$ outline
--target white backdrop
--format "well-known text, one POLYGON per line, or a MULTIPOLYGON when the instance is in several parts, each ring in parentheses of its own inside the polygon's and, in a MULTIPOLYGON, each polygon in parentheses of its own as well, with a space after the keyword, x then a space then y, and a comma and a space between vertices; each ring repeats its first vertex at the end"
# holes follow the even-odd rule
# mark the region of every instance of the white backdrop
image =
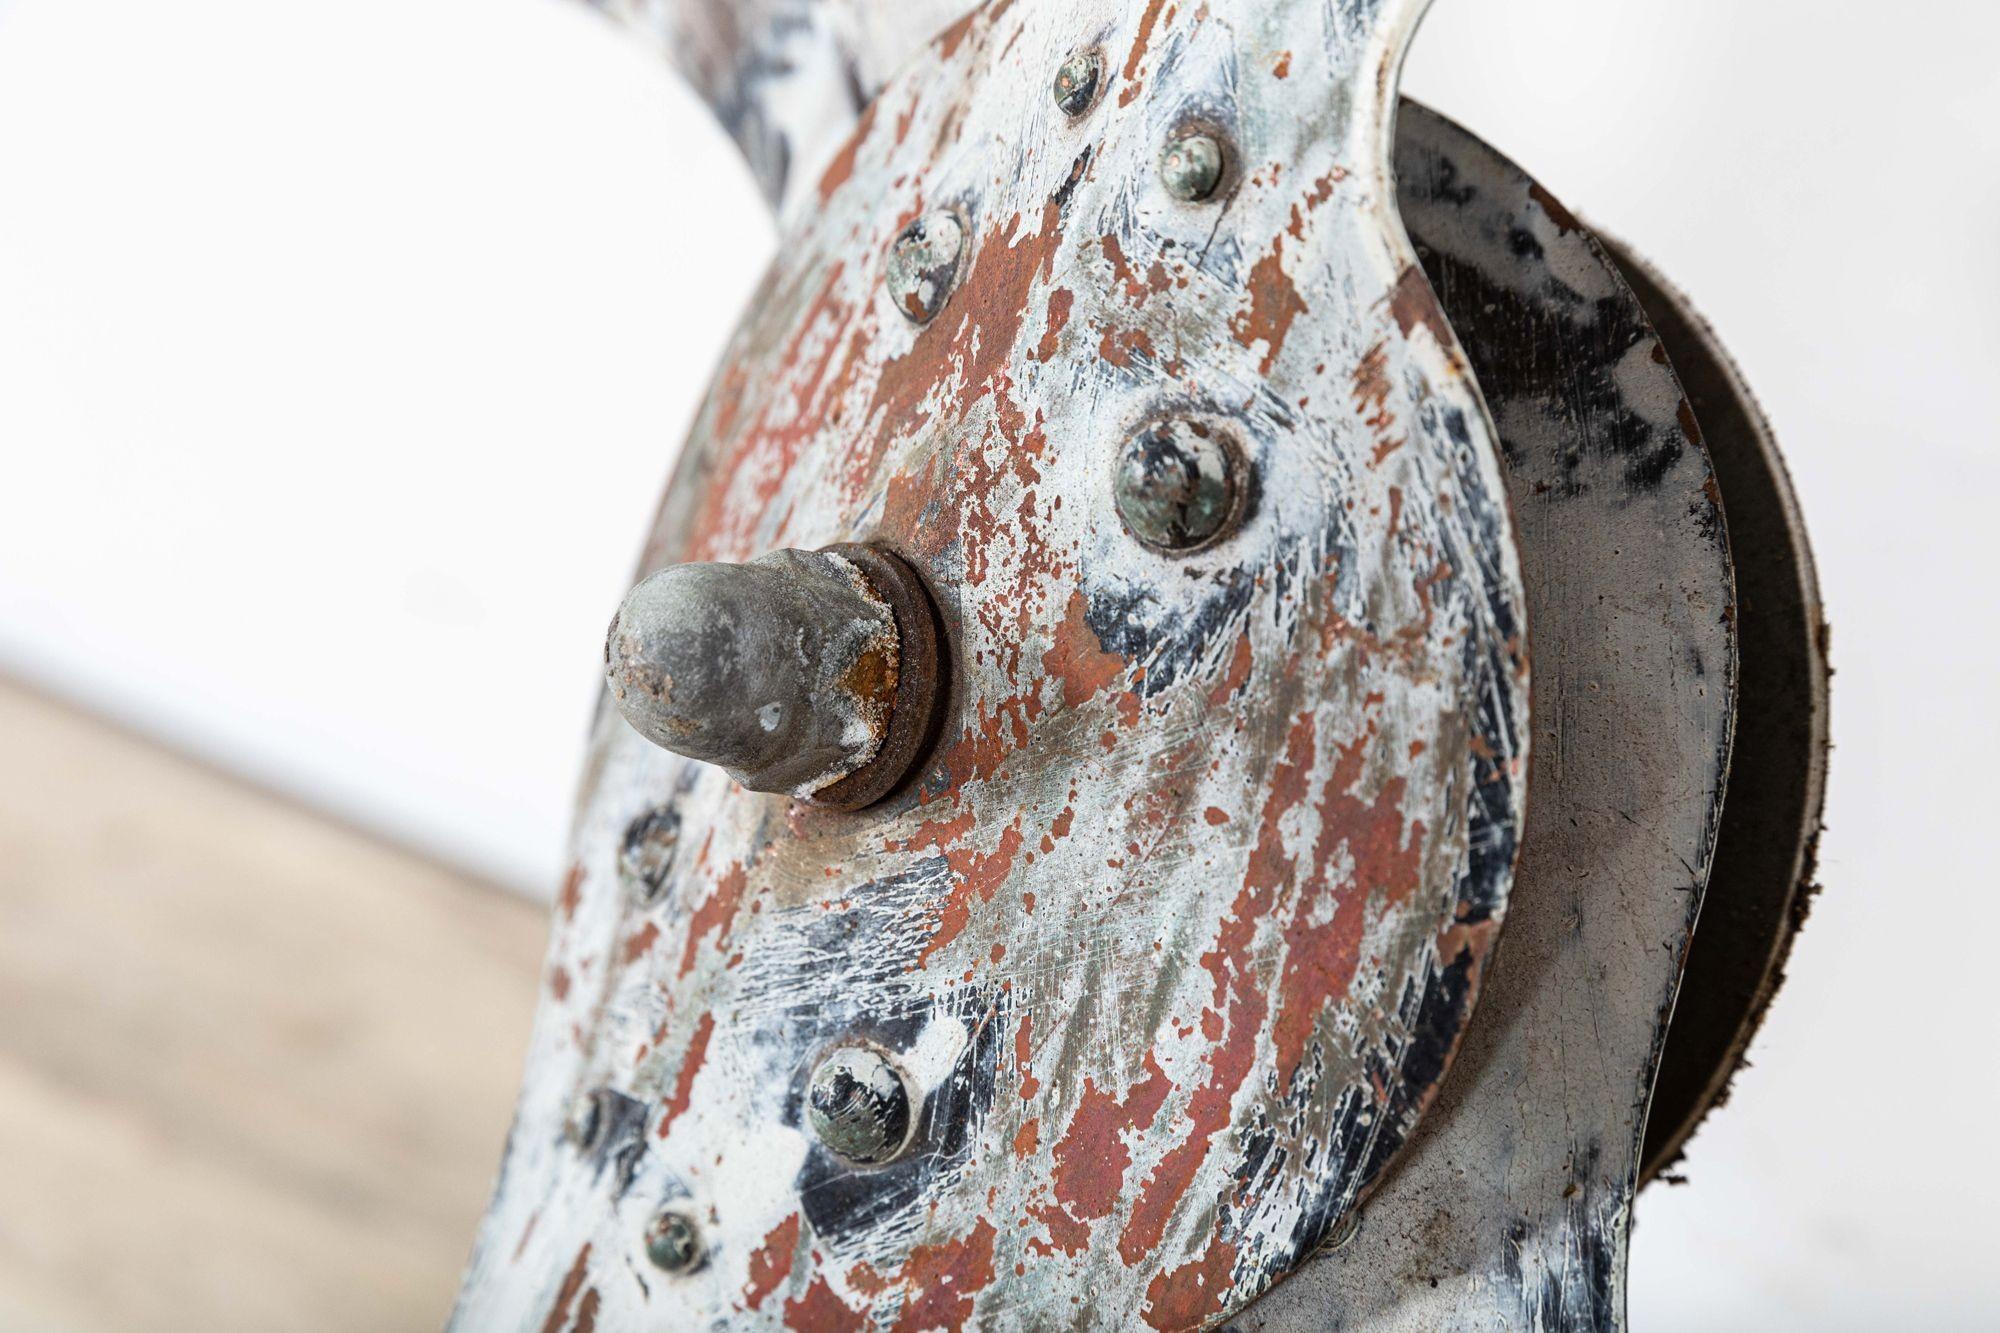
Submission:
MULTIPOLYGON (((356 821, 538 895, 552 885, 602 637, 685 423, 773 240, 763 209, 727 142, 664 67, 569 0, 347 0, 335 7, 243 0, 0 0, 0 667, 356 821)), ((2000 1180, 1986 1137, 2000 1112, 1984 965, 1995 922, 1985 822, 1999 795, 1986 543, 2000 472, 1989 408, 2000 342, 2000 5, 1913 0, 1894 11, 1793 0, 1436 0, 1405 85, 1519 158, 1574 207, 1657 260, 1716 320, 1778 421, 1812 525, 1835 631, 1835 765, 1820 905, 1734 1103, 1695 1142, 1685 1188, 1651 1191, 1640 1205, 1631 1301, 1639 1328, 1993 1328, 2000 1283, 1990 1211, 2000 1180)))

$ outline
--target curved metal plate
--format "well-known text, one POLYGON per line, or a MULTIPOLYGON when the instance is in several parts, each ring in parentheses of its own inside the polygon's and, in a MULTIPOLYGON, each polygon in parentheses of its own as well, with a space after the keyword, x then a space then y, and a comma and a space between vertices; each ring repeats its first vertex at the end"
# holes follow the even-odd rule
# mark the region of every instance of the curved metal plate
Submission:
POLYGON ((1627 1234, 1653 1075, 1717 845, 1736 706, 1736 607, 1729 545, 1711 464, 1684 391, 1640 303, 1595 238, 1516 165, 1444 118, 1405 101, 1398 128, 1397 165, 1403 216, 1446 311, 1470 355, 1501 434, 1537 634, 1530 811, 1504 945, 1452 1078, 1348 1241, 1311 1262, 1239 1319, 1241 1330, 1622 1328, 1627 1234))
POLYGON ((1738 720, 1715 862, 1660 1065, 1646 1135, 1642 1185, 1671 1165, 1707 1114, 1721 1103, 1782 980, 1784 965, 1812 901, 1829 748, 1826 627, 1804 521, 1769 423, 1719 339, 1684 296, 1620 243, 1601 236, 1669 353, 1702 430, 1725 501, 1738 581, 1738 720))
POLYGON ((998 0, 950 31, 880 95, 801 213, 714 388, 669 494, 647 565, 867 540, 893 547, 932 584, 951 644, 952 718, 914 787, 851 815, 748 793, 601 720, 517 1125, 456 1316, 462 1327, 690 1327, 741 1320, 811 1327, 1099 1324, 1191 1328, 1238 1308, 1294 1265, 1380 1175, 1438 1086, 1476 994, 1509 887, 1521 802, 1526 692, 1520 581, 1487 418, 1392 211, 1385 112, 1417 3, 1276 4, 1259 12, 998 0), (1220 543, 1176 560, 1130 539, 1111 505, 1112 463, 1128 433, 1169 413, 1232 436, 1256 478, 1240 526, 1220 543), (923 1098, 910 1152, 872 1171, 840 1166, 801 1129, 800 1090, 827 1045, 853 1038, 888 1049, 923 1098), (879 286, 882 254, 909 219, 941 206, 960 212, 972 241, 957 289, 935 321, 912 329, 879 286), (1195 119, 1236 145, 1220 199, 1195 206, 1168 197, 1155 170, 1162 144, 1195 119), (1092 115, 1072 123, 1052 105, 1049 76, 1070 49, 1095 41, 1107 52, 1108 87, 1092 115), (699 1219, 707 1263, 673 1277, 649 1266, 641 1237, 665 1202, 699 1219), (635 820, 648 832, 646 895, 620 889, 618 854, 635 820), (601 1086, 602 1124, 577 1149, 561 1133, 570 1100, 601 1086))

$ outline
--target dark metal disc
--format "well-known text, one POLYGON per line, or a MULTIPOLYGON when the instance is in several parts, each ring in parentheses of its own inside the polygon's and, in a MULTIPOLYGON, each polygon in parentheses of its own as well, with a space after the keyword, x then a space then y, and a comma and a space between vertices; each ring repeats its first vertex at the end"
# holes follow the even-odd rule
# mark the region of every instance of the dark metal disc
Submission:
POLYGON ((1793 940, 1810 907, 1828 747, 1828 678, 1826 636, 1814 566, 1797 500, 1769 425, 1734 362, 1687 298, 1620 242, 1600 234, 1669 353, 1698 421, 1723 498, 1738 591, 1738 719, 1715 861, 1658 1072, 1642 1158, 1642 1183, 1658 1176, 1680 1156, 1687 1140, 1710 1110, 1720 1105, 1779 984, 1793 940))

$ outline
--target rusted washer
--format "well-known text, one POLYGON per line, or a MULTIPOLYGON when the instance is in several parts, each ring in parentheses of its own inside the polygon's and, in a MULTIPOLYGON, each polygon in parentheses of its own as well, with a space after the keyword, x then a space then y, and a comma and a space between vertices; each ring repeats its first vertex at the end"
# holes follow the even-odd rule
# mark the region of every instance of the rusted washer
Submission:
POLYGON ((934 735, 944 683, 937 614, 923 582, 907 562, 880 546, 840 543, 823 549, 848 560, 859 570, 893 615, 899 645, 897 681, 884 740, 873 759, 855 772, 819 790, 811 798, 816 805, 844 811, 858 810, 886 797, 912 769, 934 735))

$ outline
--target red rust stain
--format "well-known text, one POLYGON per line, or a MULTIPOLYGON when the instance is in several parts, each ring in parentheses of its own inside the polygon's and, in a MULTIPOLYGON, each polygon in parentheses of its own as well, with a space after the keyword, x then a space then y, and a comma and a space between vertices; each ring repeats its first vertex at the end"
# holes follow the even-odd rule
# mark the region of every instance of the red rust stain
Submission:
POLYGON ((1219 707, 1225 703, 1242 688, 1247 681, 1252 667, 1252 646, 1247 628, 1239 634, 1229 662, 1221 678, 1207 697, 1211 706, 1219 707))
POLYGON ((1050 293, 1048 300, 1047 321, 1042 338, 1035 353, 1037 359, 1045 363, 1053 359, 1058 352, 1059 338, 1069 319, 1074 300, 1073 294, 1069 289, 1059 288, 1050 293))
POLYGON ((784 1326, 800 1333, 857 1333, 865 1327, 866 1322, 863 1316, 843 1303, 823 1277, 816 1277, 801 1295, 786 1302, 784 1308, 784 1326))
POLYGON ((1023 1101, 1033 1098, 1039 1090, 1041 1083, 1032 1075, 1032 1056, 1031 1045, 1033 1014, 1031 1010, 1023 1013, 1015 1038, 1015 1051, 1016 1067, 1021 1076, 1020 1095, 1023 1101))
POLYGON ((1279 79, 1289 78, 1291 59, 1291 53, 1288 49, 1279 54, 1273 66, 1273 75, 1279 79))
POLYGON ((1099 355, 1104 361, 1121 369, 1129 369, 1139 360, 1157 360, 1156 350, 1149 335, 1143 329, 1125 330, 1106 328, 1099 345, 1099 355))
POLYGON ((688 935, 678 973, 684 977, 692 969, 700 944, 704 938, 713 935, 718 948, 726 943, 746 888, 747 876, 743 865, 738 861, 723 875, 712 892, 691 915, 688 935))
POLYGON ((1228 823, 1230 817, 1225 811, 1218 807, 1210 806, 1204 811, 1204 819, 1211 826, 1220 826, 1228 823))
POLYGON ((558 896, 558 903, 565 922, 573 921, 580 906, 581 898, 581 887, 585 873, 582 864, 573 864, 566 875, 558 896))
POLYGON ((597 1288, 593 1287, 586 1290, 579 1304, 578 1314, 572 1333, 593 1333, 596 1318, 600 1303, 600 1296, 597 1288))
POLYGON ((1013 1150, 1016 1156, 1024 1159, 1032 1156, 1038 1150, 1040 1122, 1038 1118, 1031 1118, 1023 1124, 1013 1140, 1013 1150))
POLYGON ((660 931, 657 924, 649 921, 625 940, 620 951, 620 957, 623 964, 629 966, 641 958, 659 937, 660 931))
POLYGON ((667 1137, 673 1124, 687 1109, 690 1103, 693 1084, 705 1060, 715 1021, 712 1013, 704 1013, 698 1023, 677 1075, 673 1094, 666 1102, 656 1136, 663 1139, 667 1137))
POLYGON ((1042 664, 1045 672, 1060 682, 1064 706, 1075 708, 1121 677, 1128 666, 1124 658, 1103 649, 1101 641, 1086 619, 1087 601, 1081 591, 1071 591, 1064 619, 1057 629, 1053 647, 1043 655, 1042 664))
POLYGON ((571 988, 571 979, 566 969, 558 965, 551 970, 549 978, 549 989, 552 996, 557 1002, 565 1001, 571 988))
POLYGON ((1236 1245, 1217 1239, 1210 1244, 1200 1258, 1178 1268, 1160 1271, 1149 1284, 1143 1317, 1148 1325, 1157 1330, 1181 1330, 1208 1326, 1221 1312, 1231 1287, 1236 1245))
POLYGON ((965 1237, 936 1244, 915 1246, 899 1271, 897 1281, 910 1291, 891 1333, 917 1333, 921 1330, 962 1329, 973 1312, 976 1295, 994 1282, 993 1252, 997 1233, 992 1223, 982 1217, 965 1237))
POLYGON ((751 1256, 748 1266, 748 1281, 743 1291, 745 1309, 756 1309, 777 1289, 792 1270, 801 1228, 801 1215, 795 1212, 768 1233, 759 1249, 751 1256))
POLYGON ((1150 1050, 1143 1061, 1149 1077, 1130 1088, 1123 1099, 1116 1098, 1085 1077, 1079 1102, 1063 1138, 1055 1145, 1052 1178, 1055 1198, 1079 1221, 1108 1216, 1121 1193, 1130 1156, 1122 1138, 1124 1130, 1141 1131, 1150 1125, 1173 1086, 1150 1050))
POLYGON ((820 202, 823 206, 851 177, 855 167, 858 152, 870 135, 878 103, 872 100, 863 111, 853 131, 822 174, 817 188, 820 202))
POLYGON ((946 861, 954 873, 954 885, 938 912, 936 929, 919 954, 916 966, 923 967, 935 953, 946 947, 959 936, 970 922, 974 896, 982 903, 989 902, 1012 869, 1014 859, 1024 843, 1018 816, 1002 833, 995 849, 988 854, 964 847, 946 852, 946 861))
POLYGON ((1145 10, 1141 14, 1133 44, 1121 77, 1127 85, 1121 93, 1119 103, 1121 107, 1128 105, 1138 96, 1141 85, 1134 81, 1138 68, 1149 44, 1165 0, 1148 0, 1145 10))
POLYGON ((1279 983, 1279 1006, 1272 1033, 1280 1090, 1288 1088, 1301 1062, 1318 1016, 1326 1005, 1345 997, 1357 969, 1365 913, 1371 900, 1394 904, 1407 897, 1418 880, 1423 825, 1413 823, 1406 843, 1401 805, 1407 782, 1399 777, 1387 782, 1372 802, 1354 796, 1353 787, 1362 777, 1366 751, 1373 737, 1371 733, 1341 748, 1319 803, 1320 826, 1312 854, 1312 866, 1284 931, 1286 959, 1279 983), (1352 879, 1329 885, 1327 872, 1344 846, 1353 865, 1352 879))
POLYGON ((1280 235, 1273 239, 1272 249, 1252 266, 1248 280, 1250 305, 1231 317, 1231 334, 1240 345, 1250 348, 1260 341, 1264 342, 1266 351, 1259 364, 1260 373, 1268 374, 1280 353, 1292 325, 1298 316, 1306 312, 1307 307, 1285 269, 1282 258, 1284 237, 1280 235))
POLYGON ((1418 266, 1411 265, 1401 272, 1390 297, 1391 311, 1405 339, 1419 324, 1423 325, 1440 345, 1451 346, 1449 325, 1424 274, 1418 266))
POLYGON ((1380 431, 1393 424, 1394 419, 1386 404, 1391 391, 1387 368, 1387 345, 1379 340, 1365 352, 1351 375, 1351 395, 1356 411, 1372 429, 1380 431))
POLYGON ((559 1333, 568 1323, 570 1306, 583 1286, 592 1245, 586 1243, 579 1252, 559 1288, 555 1302, 542 1326, 542 1333, 559 1333))
POLYGON ((1153 1169, 1119 1240, 1120 1256, 1128 1266, 1135 1265, 1160 1245, 1174 1211, 1208 1155, 1211 1137, 1228 1125, 1231 1101, 1254 1067, 1257 1038, 1269 1009, 1249 955, 1257 924, 1270 912, 1277 889, 1293 874, 1293 862, 1285 851, 1279 822, 1307 798, 1316 751, 1314 717, 1309 711, 1296 718, 1288 733, 1284 756, 1273 768, 1260 821, 1259 840, 1248 861, 1243 884, 1211 950, 1200 959, 1214 982, 1213 1008, 1202 1016, 1203 1032, 1213 1043, 1207 1080, 1192 1094, 1187 1113, 1188 1133, 1153 1169))

